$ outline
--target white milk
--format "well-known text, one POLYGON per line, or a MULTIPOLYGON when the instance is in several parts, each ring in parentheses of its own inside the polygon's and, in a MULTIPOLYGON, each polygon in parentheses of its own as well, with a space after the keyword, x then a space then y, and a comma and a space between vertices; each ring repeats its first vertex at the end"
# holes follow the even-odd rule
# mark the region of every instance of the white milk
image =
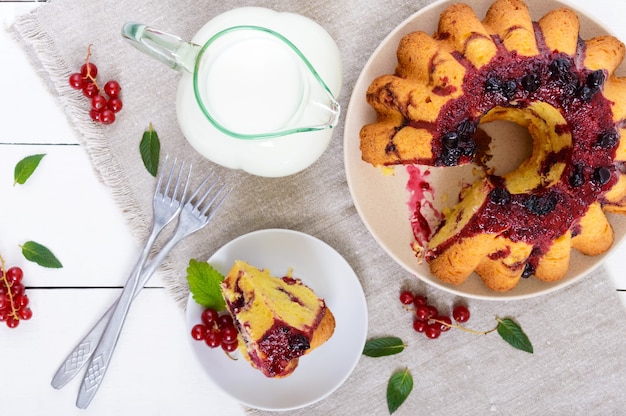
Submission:
POLYGON ((231 36, 221 41, 224 45, 213 44, 208 51, 212 58, 210 64, 206 65, 198 75, 199 79, 205 79, 206 83, 198 83, 204 95, 203 100, 208 111, 218 122, 228 129, 237 133, 248 134, 277 131, 285 128, 299 108, 303 97, 304 74, 297 57, 284 43, 270 35, 264 35, 258 32, 252 34, 235 32, 224 36, 231 36))

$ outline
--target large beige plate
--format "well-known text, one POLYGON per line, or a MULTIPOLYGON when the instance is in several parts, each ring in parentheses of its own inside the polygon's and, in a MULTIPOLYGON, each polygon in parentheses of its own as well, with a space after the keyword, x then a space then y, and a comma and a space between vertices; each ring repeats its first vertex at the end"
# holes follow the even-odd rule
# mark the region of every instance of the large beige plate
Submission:
MULTIPOLYGON (((363 221, 378 242, 390 256, 407 270, 432 285, 463 296, 491 300, 506 300, 526 298, 552 292, 576 281, 601 263, 604 256, 588 257, 573 251, 568 273, 560 282, 547 284, 534 278, 522 279, 516 288, 506 293, 496 293, 486 288, 478 276, 473 274, 460 286, 447 285, 432 275, 427 264, 417 260, 411 247, 414 240, 409 219, 410 214, 409 203, 410 194, 407 188, 408 173, 405 167, 397 167, 393 176, 383 175, 380 170, 362 161, 359 146, 359 132, 362 126, 375 120, 375 114, 365 99, 366 90, 373 79, 382 74, 393 73, 396 63, 396 51, 399 40, 407 33, 417 30, 434 33, 441 12, 451 4, 459 1, 437 1, 412 15, 390 33, 374 52, 357 80, 346 116, 344 143, 347 180, 356 207, 363 221)), ((526 131, 510 123, 498 122, 483 127, 494 139, 493 147, 496 172, 500 174, 518 165, 528 153, 530 144, 526 131), (513 144, 496 139, 503 131, 515 137, 513 144)), ((471 168, 433 168, 422 166, 418 168, 423 173, 429 170, 428 181, 434 190, 434 208, 441 209, 444 198, 449 206, 457 197, 461 184, 470 180, 471 168)), ((576 9, 566 3, 553 0, 527 1, 533 20, 537 20, 550 10, 564 6, 576 9)), ((599 24, 578 12, 581 24, 581 38, 586 39, 609 32, 599 24)), ((616 232, 616 246, 626 233, 626 216, 610 215, 609 219, 616 232)), ((481 19, 493 0, 465 0, 481 19)))

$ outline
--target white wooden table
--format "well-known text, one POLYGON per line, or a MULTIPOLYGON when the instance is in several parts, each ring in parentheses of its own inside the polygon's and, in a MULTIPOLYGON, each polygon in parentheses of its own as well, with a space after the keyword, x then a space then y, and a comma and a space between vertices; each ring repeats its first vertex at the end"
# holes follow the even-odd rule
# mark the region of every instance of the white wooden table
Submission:
MULTIPOLYGON (((134 304, 106 378, 97 396, 86 411, 75 409, 74 404, 80 381, 78 377, 60 391, 49 386, 51 378, 63 358, 117 296, 139 252, 139 247, 107 189, 98 181, 85 153, 64 115, 18 46, 5 31, 0 30, 0 253, 8 263, 22 267, 34 316, 12 331, 0 323, 0 415, 166 415, 181 414, 244 415, 243 409, 217 389, 197 365, 189 347, 183 313, 169 296, 157 275, 134 304), (46 269, 24 260, 18 245, 29 240, 40 242, 50 248, 64 264, 64 269, 46 269), (13 187, 13 168, 22 157, 37 153, 46 153, 41 165, 25 185, 13 187)), ((574 2, 589 9, 589 13, 607 22, 621 39, 626 39, 626 30, 621 21, 626 13, 626 7, 621 0, 603 0, 592 5, 578 0, 574 2)), ((605 263, 626 306, 626 257, 617 252, 605 263)), ((38 3, 0 1, 0 24, 6 28, 16 16, 38 7, 38 3)))

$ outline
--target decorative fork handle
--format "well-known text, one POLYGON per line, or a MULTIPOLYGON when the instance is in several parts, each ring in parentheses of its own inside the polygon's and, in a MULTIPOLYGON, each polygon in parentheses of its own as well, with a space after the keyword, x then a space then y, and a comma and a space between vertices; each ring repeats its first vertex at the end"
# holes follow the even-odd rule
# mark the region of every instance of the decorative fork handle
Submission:
MULTIPOLYGON (((108 323, 119 300, 119 296, 101 317, 86 336, 79 342, 69 354, 55 373, 51 383, 52 387, 59 389, 65 386, 84 366, 92 355, 105 330, 108 323)), ((159 252, 144 268, 141 272, 140 279, 135 291, 134 296, 136 297, 141 290, 147 283, 168 254, 165 250, 165 245, 164 249, 159 252)))
MULTIPOLYGON (((126 285, 116 304, 112 305, 106 314, 113 314, 108 322, 104 319, 105 324, 98 330, 101 325, 100 321, 87 337, 94 333, 94 339, 101 332, 100 341, 91 353, 92 357, 80 388, 76 404, 78 408, 85 409, 94 397, 106 372, 123 325, 125 316, 132 300, 140 291, 176 244, 189 234, 186 229, 177 227, 174 233, 145 269, 136 275, 135 284, 132 284, 132 293, 129 285, 126 285), (120 306, 121 302, 127 302, 127 305, 120 306), (138 281, 141 276, 141 282, 138 281)), ((96 344, 91 341, 91 345, 96 344)))

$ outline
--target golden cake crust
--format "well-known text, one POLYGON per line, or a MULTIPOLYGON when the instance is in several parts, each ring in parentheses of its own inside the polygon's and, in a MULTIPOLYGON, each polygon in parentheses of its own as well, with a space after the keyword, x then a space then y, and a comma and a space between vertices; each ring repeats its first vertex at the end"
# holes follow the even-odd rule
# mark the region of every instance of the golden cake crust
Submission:
POLYGON ((585 255, 598 255, 609 249, 614 239, 614 232, 604 212, 626 213, 626 140, 621 140, 626 130, 626 80, 614 74, 624 58, 625 45, 613 36, 601 36, 586 40, 579 40, 580 22, 575 12, 566 8, 554 9, 534 23, 526 4, 521 0, 495 0, 481 21, 467 4, 453 4, 441 13, 436 32, 432 36, 418 30, 403 37, 397 48, 398 66, 393 74, 382 75, 371 81, 365 99, 377 113, 375 122, 363 126, 360 132, 361 159, 375 166, 413 164, 452 166, 471 162, 476 150, 471 137, 478 124, 498 120, 510 121, 527 128, 533 139, 532 155, 516 170, 500 177, 488 171, 463 195, 459 204, 451 208, 423 251, 432 274, 453 285, 462 284, 474 270, 488 287, 496 291, 511 290, 524 277, 532 275, 543 281, 552 282, 563 278, 568 271, 572 247, 585 255), (512 206, 520 213, 527 212, 530 234, 503 213, 512 206), (474 100, 468 97, 486 95, 494 102, 474 100), (489 213, 495 214, 501 223, 495 224, 489 213), (464 102, 479 102, 477 108, 464 102))

